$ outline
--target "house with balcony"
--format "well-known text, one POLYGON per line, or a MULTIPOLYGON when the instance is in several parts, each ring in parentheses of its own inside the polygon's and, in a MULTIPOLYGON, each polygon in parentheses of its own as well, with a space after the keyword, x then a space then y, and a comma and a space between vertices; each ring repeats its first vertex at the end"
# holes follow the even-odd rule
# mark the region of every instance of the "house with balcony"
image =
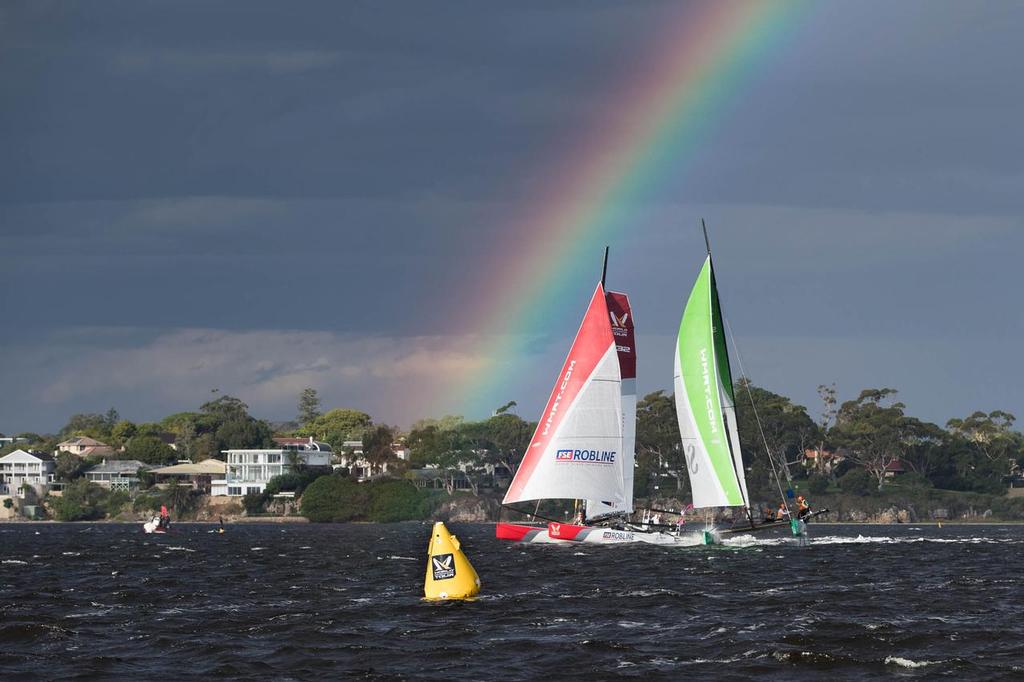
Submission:
POLYGON ((47 453, 31 452, 19 449, 0 458, 0 495, 7 495, 23 499, 25 497, 24 486, 28 485, 38 497, 44 496, 54 479, 55 462, 53 457, 47 453))
POLYGON ((223 479, 212 479, 211 484, 211 495, 237 497, 252 494, 261 494, 270 480, 276 476, 291 473, 296 465, 312 467, 322 467, 329 471, 334 454, 329 444, 309 439, 274 439, 285 441, 278 448, 268 449, 239 449, 222 451, 226 459, 226 471, 223 479))
POLYGON ((153 466, 137 460, 105 460, 101 463, 87 470, 83 475, 87 480, 108 489, 129 492, 136 490, 140 486, 139 472, 151 470, 153 466))

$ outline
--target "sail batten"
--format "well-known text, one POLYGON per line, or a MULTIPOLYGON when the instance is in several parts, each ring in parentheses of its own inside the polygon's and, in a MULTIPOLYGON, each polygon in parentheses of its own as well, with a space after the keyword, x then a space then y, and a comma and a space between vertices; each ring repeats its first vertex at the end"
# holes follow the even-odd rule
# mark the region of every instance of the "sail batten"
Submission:
POLYGON ((681 319, 675 354, 675 399, 683 450, 692 487, 694 507, 748 506, 748 499, 736 422, 730 370, 720 307, 711 259, 709 254, 692 290, 681 319))

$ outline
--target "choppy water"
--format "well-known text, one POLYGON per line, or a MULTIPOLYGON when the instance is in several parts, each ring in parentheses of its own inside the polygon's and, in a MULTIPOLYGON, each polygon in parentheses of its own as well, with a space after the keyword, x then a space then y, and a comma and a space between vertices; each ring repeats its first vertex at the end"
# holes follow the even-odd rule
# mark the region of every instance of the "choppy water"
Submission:
POLYGON ((757 676, 796 679, 950 676, 956 678, 1024 677, 1024 527, 815 526, 812 546, 800 548, 787 539, 736 538, 730 547, 661 548, 652 546, 525 546, 496 541, 490 525, 452 525, 485 584, 482 599, 464 603, 427 603, 420 601, 429 525, 235 525, 219 536, 209 526, 180 524, 167 536, 146 536, 130 525, 0 524, 0 679, 119 678, 148 679, 211 676, 233 678, 506 679, 624 677, 647 679, 739 679, 757 676))

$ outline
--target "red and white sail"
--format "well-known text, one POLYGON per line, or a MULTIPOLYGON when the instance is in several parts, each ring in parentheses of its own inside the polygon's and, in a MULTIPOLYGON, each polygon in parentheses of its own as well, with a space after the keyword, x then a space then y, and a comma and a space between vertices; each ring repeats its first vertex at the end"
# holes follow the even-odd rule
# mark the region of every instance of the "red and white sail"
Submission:
POLYGON ((624 457, 622 399, 622 375, 606 297, 602 284, 598 284, 583 321, 556 382, 523 460, 504 498, 504 504, 541 499, 586 499, 607 501, 614 505, 625 505, 626 499, 622 465, 624 457))
POLYGON ((637 362, 633 314, 628 297, 625 293, 609 292, 605 295, 620 368, 621 383, 623 454, 619 461, 623 479, 623 501, 618 503, 605 499, 587 499, 586 518, 595 518, 612 514, 633 513, 633 490, 635 459, 636 413, 637 398, 636 379, 637 362))

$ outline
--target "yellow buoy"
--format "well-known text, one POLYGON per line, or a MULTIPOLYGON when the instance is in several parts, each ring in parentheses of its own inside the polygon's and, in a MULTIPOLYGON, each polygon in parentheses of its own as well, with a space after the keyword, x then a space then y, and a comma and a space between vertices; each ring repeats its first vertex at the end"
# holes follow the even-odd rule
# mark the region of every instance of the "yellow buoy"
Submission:
POLYGON ((425 598, 429 600, 446 600, 471 598, 479 593, 481 584, 478 575, 461 549, 457 536, 452 535, 443 522, 436 522, 433 527, 431 538, 428 548, 428 559, 424 586, 425 598))

